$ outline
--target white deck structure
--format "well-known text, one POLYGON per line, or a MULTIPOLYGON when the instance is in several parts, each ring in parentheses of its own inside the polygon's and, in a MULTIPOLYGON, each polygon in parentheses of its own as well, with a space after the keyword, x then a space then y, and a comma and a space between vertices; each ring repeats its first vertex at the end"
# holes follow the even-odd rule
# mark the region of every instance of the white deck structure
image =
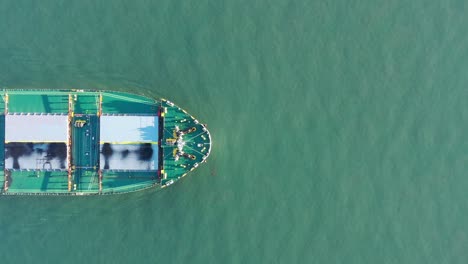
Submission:
POLYGON ((6 115, 5 136, 5 142, 29 142, 33 143, 60 142, 67 142, 67 116, 63 115, 6 115))
POLYGON ((106 158, 101 152, 100 158, 100 165, 101 169, 119 170, 156 170, 158 166, 158 116, 107 116, 103 115, 100 119, 100 141, 101 151, 104 143, 109 143, 114 154, 106 158), (151 144, 152 154, 151 158, 147 160, 141 160, 141 144, 146 143, 151 144))
POLYGON ((158 116, 101 116, 100 125, 100 138, 101 144, 106 143, 118 144, 143 143, 155 143, 158 139, 158 116))

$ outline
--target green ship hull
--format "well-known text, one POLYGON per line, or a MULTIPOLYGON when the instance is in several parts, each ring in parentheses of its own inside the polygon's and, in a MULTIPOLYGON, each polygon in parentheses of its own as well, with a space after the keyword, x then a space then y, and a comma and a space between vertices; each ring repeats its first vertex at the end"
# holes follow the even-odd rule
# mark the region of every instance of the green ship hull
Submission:
POLYGON ((126 193, 151 188, 163 188, 169 186, 206 161, 211 149, 211 136, 205 125, 171 102, 164 99, 154 99, 134 94, 110 91, 68 90, 11 90, 5 89, 0 91, 2 99, 0 103, 0 149, 0 186, 1 194, 8 195, 93 195, 126 193))

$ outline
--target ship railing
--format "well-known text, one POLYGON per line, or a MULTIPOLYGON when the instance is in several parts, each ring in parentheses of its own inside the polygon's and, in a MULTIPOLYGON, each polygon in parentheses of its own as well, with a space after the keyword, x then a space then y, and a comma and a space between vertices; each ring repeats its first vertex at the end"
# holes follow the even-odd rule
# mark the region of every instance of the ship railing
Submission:
POLYGON ((11 172, 9 170, 5 169, 4 170, 4 185, 3 192, 7 192, 9 188, 10 184, 10 180, 11 172))
POLYGON ((4 111, 5 115, 8 114, 9 98, 9 97, 8 93, 5 93, 4 101, 5 103, 5 107, 4 111))
POLYGON ((103 192, 102 191, 103 186, 102 188, 103 176, 102 171, 100 168, 98 171, 98 176, 99 184, 98 182, 99 186, 99 192, 103 192))

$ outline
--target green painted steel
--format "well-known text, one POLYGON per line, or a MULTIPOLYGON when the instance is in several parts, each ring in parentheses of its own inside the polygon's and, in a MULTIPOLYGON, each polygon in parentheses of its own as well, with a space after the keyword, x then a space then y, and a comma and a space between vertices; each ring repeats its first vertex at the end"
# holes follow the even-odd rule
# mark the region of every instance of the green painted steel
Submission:
POLYGON ((144 189, 158 185, 158 171, 109 171, 103 174, 103 193, 110 193, 129 192, 144 189))
POLYGON ((72 119, 72 144, 73 148, 72 155, 72 162, 75 167, 79 168, 94 169, 98 169, 99 155, 99 120, 98 116, 94 115, 75 115, 72 119), (74 125, 76 123, 80 121, 84 121, 85 125, 82 127, 78 127, 74 125))
POLYGON ((75 94, 72 96, 73 102, 73 108, 75 113, 78 114, 92 114, 96 115, 98 114, 99 106, 99 94, 75 94))
POLYGON ((1 151, 5 149, 5 115, 0 115, 0 131, 3 131, 3 133, 0 133, 0 169, 2 172, 5 167, 5 151, 1 151))
POLYGON ((73 195, 108 194, 125 193, 150 188, 161 188, 170 185, 204 162, 210 153, 211 145, 210 135, 206 127, 185 111, 168 101, 152 99, 144 96, 119 92, 107 91, 59 90, 4 90, 0 91, 2 99, 0 103, 0 146, 3 150, 0 155, 0 189, 2 194, 50 194, 73 195), (68 115, 69 121, 68 128, 70 140, 69 147, 71 156, 67 159, 70 169, 56 170, 5 170, 5 125, 5 114, 37 114, 41 115, 56 114, 68 115), (100 171, 100 114, 105 115, 142 115, 159 116, 159 133, 158 147, 159 167, 155 170, 142 171, 122 170, 117 171, 105 169, 100 171))
POLYGON ((206 160, 210 150, 211 144, 210 134, 204 125, 200 124, 196 119, 180 108, 167 101, 163 100, 162 102, 162 106, 165 111, 164 118, 164 125, 161 145, 163 152, 164 173, 163 176, 162 184, 166 184, 172 180, 176 180, 186 175, 187 172, 194 169, 200 163, 206 160), (187 131, 195 127, 195 131, 183 135, 182 138, 184 143, 183 152, 189 155, 193 155, 193 160, 185 156, 182 156, 177 159, 175 154, 178 150, 177 143, 171 144, 170 142, 177 138, 177 127, 179 131, 187 131))
POLYGON ((42 113, 65 114, 68 112, 68 96, 65 94, 50 95, 42 94, 32 94, 12 93, 8 93, 9 97, 8 110, 9 113, 42 113))
POLYGON ((1 170, 0 173, 0 192, 3 193, 5 192, 4 188, 5 184, 5 177, 4 170, 1 170))
POLYGON ((99 193, 99 177, 98 173, 96 169, 95 169, 78 168, 74 170, 74 174, 75 178, 73 191, 76 193, 94 194, 99 193))
POLYGON ((32 170, 28 171, 11 171, 11 182, 8 189, 7 194, 29 194, 40 193, 44 194, 48 193, 53 194, 61 194, 68 193, 67 186, 67 173, 64 171, 45 171, 32 170))
POLYGON ((145 97, 140 96, 121 93, 103 93, 102 100, 102 112, 105 114, 156 114, 158 110, 158 102, 145 97))
POLYGON ((0 131, 4 131, 0 134, 0 192, 2 193, 4 192, 5 182, 5 176, 4 172, 5 164, 5 115, 0 115, 0 131))
POLYGON ((0 114, 5 112, 5 100, 6 102, 5 92, 1 90, 0 91, 0 98, 1 96, 0 105, 0 114))

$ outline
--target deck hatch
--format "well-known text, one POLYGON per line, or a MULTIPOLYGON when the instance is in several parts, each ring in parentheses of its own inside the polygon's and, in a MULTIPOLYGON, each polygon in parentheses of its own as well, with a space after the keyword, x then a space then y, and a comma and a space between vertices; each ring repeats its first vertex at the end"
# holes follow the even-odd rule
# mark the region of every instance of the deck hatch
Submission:
POLYGON ((33 115, 24 114, 20 115, 5 115, 5 145, 4 149, 5 159, 5 169, 48 170, 64 170, 67 165, 66 141, 67 139, 67 116, 63 115, 33 115))
POLYGON ((156 171, 158 168, 158 116, 129 116, 101 116, 100 125, 100 168, 107 170, 149 170, 156 171))
POLYGON ((47 142, 67 142, 67 115, 24 115, 7 115, 6 117, 5 142, 38 142, 42 143, 47 142))

